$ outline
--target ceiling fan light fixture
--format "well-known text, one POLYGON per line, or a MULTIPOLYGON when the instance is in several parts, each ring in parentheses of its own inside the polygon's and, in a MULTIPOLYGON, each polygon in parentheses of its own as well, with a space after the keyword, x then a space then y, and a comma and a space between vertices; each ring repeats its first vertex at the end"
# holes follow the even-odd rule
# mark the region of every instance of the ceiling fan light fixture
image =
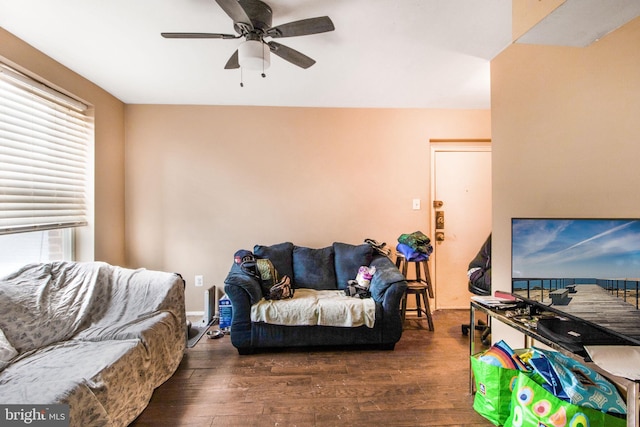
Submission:
POLYGON ((270 48, 264 43, 257 40, 247 40, 240 45, 238 49, 238 62, 241 68, 252 70, 266 70, 270 65, 270 48))

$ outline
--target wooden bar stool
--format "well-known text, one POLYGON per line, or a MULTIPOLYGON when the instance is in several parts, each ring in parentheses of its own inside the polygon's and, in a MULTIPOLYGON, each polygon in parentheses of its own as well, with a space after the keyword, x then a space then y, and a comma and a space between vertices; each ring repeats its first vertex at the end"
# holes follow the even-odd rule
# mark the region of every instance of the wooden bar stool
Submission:
POLYGON ((420 319, 424 313, 428 323, 429 330, 434 332, 434 326, 430 307, 429 298, 434 298, 428 263, 428 260, 420 261, 407 261, 403 254, 397 254, 396 265, 407 280, 407 289, 401 303, 401 312, 403 323, 404 323, 407 311, 416 311, 420 319), (416 309, 407 309, 407 297, 412 294, 416 296, 416 309), (408 276, 408 264, 414 264, 415 278, 410 279, 408 276))

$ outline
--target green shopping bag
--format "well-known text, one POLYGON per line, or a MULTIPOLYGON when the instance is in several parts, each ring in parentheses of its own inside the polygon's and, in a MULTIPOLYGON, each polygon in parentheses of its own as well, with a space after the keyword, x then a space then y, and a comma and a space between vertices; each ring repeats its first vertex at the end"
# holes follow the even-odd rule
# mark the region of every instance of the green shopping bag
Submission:
POLYGON ((511 403, 511 413, 504 423, 505 427, 547 426, 562 427, 626 427, 626 418, 620 415, 615 416, 590 408, 575 405, 558 398, 546 390, 526 374, 519 374, 515 383, 511 403))
POLYGON ((496 425, 503 425, 510 414, 510 407, 513 388, 518 377, 519 370, 500 367, 491 364, 478 359, 486 352, 481 352, 471 356, 471 366, 474 377, 476 388, 473 407, 475 411, 496 425))

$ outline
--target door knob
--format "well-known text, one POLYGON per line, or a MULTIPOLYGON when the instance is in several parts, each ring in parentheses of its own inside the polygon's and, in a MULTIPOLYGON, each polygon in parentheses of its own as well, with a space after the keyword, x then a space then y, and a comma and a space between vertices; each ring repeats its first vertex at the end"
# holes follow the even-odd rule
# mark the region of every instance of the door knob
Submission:
POLYGON ((443 232, 436 232, 435 235, 435 240, 440 242, 445 240, 445 233, 443 232))

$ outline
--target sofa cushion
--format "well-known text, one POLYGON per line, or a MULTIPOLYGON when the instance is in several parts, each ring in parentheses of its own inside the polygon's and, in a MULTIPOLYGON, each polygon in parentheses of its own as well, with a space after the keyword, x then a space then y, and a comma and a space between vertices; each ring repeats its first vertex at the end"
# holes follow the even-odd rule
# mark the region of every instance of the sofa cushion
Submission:
POLYGON ((336 280, 338 289, 345 289, 349 280, 355 280, 360 266, 369 266, 372 258, 372 247, 368 244, 354 245, 336 242, 333 245, 335 257, 335 264, 336 280))
POLYGON ((294 245, 290 241, 270 246, 256 245, 254 247, 254 255, 259 258, 265 258, 271 261, 281 277, 284 275, 294 278, 293 263, 293 253, 294 245))
POLYGON ((319 249, 295 246, 293 252, 293 257, 294 283, 296 288, 309 288, 319 290, 328 290, 337 289, 336 278, 334 264, 334 251, 332 246, 319 249))

